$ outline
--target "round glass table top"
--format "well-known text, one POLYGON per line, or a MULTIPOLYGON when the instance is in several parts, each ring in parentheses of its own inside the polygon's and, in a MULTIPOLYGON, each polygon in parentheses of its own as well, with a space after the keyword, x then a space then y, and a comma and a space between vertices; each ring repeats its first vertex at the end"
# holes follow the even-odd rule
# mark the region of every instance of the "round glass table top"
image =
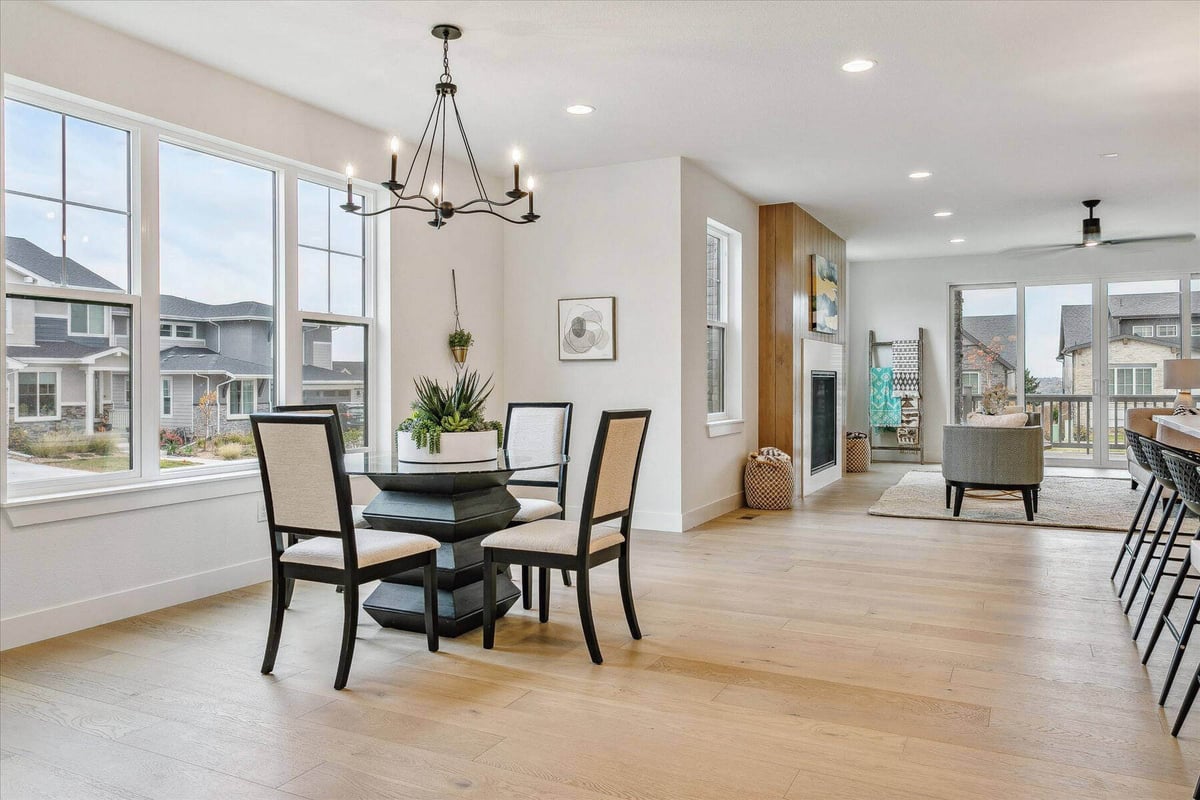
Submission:
POLYGON ((424 463, 401 461, 391 452, 367 450, 344 455, 346 472, 352 475, 380 475, 459 474, 533 470, 559 466, 568 462, 569 458, 559 453, 499 450, 497 458, 484 461, 464 462, 424 463))

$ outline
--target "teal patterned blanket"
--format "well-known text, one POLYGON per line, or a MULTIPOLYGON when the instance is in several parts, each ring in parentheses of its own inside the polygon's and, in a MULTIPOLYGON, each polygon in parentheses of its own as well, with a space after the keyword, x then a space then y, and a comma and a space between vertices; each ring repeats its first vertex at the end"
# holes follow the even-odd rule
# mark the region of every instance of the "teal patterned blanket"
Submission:
POLYGON ((898 428, 901 423, 901 400, 893 393, 893 371, 891 367, 871 367, 870 372, 870 389, 869 422, 872 427, 879 428, 898 428))

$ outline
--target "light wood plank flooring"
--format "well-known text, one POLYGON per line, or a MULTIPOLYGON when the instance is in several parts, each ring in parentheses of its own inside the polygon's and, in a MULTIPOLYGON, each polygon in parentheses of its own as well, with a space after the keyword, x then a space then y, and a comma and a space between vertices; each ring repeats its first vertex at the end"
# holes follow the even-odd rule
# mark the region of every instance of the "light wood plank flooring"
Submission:
POLYGON ((479 633, 443 642, 442 653, 428 654, 421 636, 380 629, 364 613, 348 690, 332 691, 342 603, 329 587, 299 583, 273 677, 258 674, 269 603, 263 584, 3 653, 0 657, 0 796, 18 798, 473 798, 499 800, 518 798, 909 799, 1185 798, 1200 769, 1200 712, 1177 741, 1167 733, 1195 660, 1187 659, 1166 711, 1154 703, 1168 647, 1143 668, 1107 576, 1120 539, 1117 534, 868 517, 864 510, 905 469, 880 465, 827 490, 796 512, 736 512, 685 534, 641 533, 635 541, 634 582, 645 639, 633 643, 624 624, 613 564, 594 572, 596 622, 607 663, 593 667, 581 640, 574 594, 555 576, 550 624, 518 608, 499 623, 496 650, 482 651, 479 633))

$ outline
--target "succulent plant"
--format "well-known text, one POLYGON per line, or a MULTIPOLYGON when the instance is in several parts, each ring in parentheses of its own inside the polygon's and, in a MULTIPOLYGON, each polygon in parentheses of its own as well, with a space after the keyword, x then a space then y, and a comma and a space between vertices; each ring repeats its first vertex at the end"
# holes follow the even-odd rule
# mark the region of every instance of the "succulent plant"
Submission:
POLYGON ((478 371, 464 370, 451 385, 443 386, 439 381, 422 376, 414 380, 417 397, 412 404, 413 413, 398 425, 398 431, 408 432, 418 447, 427 449, 432 453, 439 453, 441 433, 448 433, 493 430, 497 431, 498 445, 502 440, 502 425, 499 421, 483 419, 484 405, 492 390, 492 376, 482 383, 478 371))

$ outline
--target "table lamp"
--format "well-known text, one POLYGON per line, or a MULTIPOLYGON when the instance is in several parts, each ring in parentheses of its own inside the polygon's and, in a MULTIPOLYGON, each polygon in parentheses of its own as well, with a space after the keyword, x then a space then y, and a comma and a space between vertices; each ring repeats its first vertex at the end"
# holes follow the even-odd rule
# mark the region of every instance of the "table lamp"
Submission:
POLYGON ((1192 358, 1188 359, 1172 359, 1163 361, 1164 375, 1163 384, 1164 388, 1174 388, 1179 390, 1174 403, 1176 407, 1194 408, 1195 404, 1191 394, 1192 389, 1200 386, 1200 359, 1192 358))

